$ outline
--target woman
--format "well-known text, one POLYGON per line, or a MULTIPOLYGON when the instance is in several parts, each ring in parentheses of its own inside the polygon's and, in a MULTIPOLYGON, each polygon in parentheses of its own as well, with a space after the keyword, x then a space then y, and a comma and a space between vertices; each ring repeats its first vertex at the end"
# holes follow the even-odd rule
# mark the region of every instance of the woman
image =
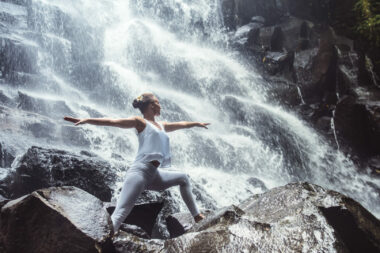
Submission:
POLYGON ((188 176, 184 173, 171 171, 165 171, 157 168, 159 167, 163 168, 170 167, 171 163, 171 158, 169 146, 169 136, 165 133, 185 128, 198 127, 206 128, 209 123, 189 122, 156 122, 155 117, 160 115, 161 106, 158 99, 151 93, 144 93, 133 101, 133 106, 141 111, 143 118, 138 116, 120 119, 95 118, 83 119, 78 119, 70 117, 64 117, 65 120, 75 123, 75 125, 88 124, 126 128, 136 128, 139 142, 138 154, 130 169, 127 172, 120 196, 117 202, 116 207, 111 217, 113 223, 114 231, 117 232, 121 224, 126 218, 132 209, 135 202, 143 190, 149 190, 160 191, 176 185, 180 185, 180 192, 184 201, 194 218, 195 222, 202 220, 205 216, 199 212, 192 195, 191 191, 191 187, 188 176))

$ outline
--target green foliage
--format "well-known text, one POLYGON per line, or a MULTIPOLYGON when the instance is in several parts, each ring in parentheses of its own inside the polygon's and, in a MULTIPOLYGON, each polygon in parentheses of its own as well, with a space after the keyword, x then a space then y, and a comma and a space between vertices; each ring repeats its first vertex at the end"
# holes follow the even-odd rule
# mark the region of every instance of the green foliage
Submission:
POLYGON ((356 27, 356 32, 360 35, 367 39, 373 46, 380 46, 380 2, 377 0, 359 0, 355 5, 354 9, 358 15, 358 23, 356 27))

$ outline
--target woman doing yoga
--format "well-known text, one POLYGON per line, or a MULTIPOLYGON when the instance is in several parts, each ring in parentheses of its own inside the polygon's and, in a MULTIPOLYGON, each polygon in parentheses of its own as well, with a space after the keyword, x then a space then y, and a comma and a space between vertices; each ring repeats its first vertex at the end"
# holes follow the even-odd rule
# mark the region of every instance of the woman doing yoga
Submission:
POLYGON ((167 171, 158 168, 166 168, 171 166, 171 158, 169 144, 169 138, 166 132, 169 132, 185 128, 198 127, 206 128, 209 123, 189 122, 156 122, 155 117, 160 115, 161 106, 158 99, 151 93, 144 93, 133 101, 133 106, 141 111, 143 117, 136 116, 132 117, 119 119, 95 118, 80 119, 69 117, 64 117, 65 120, 75 123, 75 125, 88 124, 126 128, 136 128, 139 142, 137 157, 127 172, 123 185, 120 196, 117 202, 116 207, 111 217, 113 224, 114 232, 117 232, 121 224, 126 218, 132 209, 135 202, 143 190, 150 190, 159 191, 164 190, 172 186, 179 185, 182 198, 193 216, 195 221, 198 222, 204 218, 204 215, 200 213, 196 205, 191 192, 191 186, 187 174, 181 172, 167 171))

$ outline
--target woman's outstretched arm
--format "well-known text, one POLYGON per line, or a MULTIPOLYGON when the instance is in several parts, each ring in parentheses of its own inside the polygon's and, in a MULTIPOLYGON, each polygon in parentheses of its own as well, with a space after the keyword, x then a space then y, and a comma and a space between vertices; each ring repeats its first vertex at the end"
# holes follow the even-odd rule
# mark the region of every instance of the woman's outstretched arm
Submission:
POLYGON ((208 129, 206 125, 210 125, 210 123, 206 123, 194 122, 180 121, 182 122, 162 122, 166 132, 169 132, 181 129, 187 128, 198 127, 202 127, 208 129))
POLYGON ((63 120, 69 121, 73 123, 75 123, 75 125, 85 124, 89 124, 103 126, 110 126, 124 128, 135 128, 138 130, 145 127, 145 123, 143 119, 142 118, 137 116, 126 118, 117 119, 105 118, 86 118, 82 119, 65 116, 63 120))

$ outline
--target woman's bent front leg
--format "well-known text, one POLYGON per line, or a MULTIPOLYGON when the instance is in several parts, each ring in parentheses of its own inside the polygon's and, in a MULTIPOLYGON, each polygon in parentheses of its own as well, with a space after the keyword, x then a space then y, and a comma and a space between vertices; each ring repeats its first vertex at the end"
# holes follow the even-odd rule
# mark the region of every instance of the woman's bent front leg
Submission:
POLYGON ((121 224, 126 218, 132 209, 137 199, 145 188, 146 184, 146 180, 143 175, 135 172, 129 173, 127 171, 127 176, 123 184, 122 190, 120 195, 115 209, 111 217, 114 229, 114 232, 117 232, 121 224))
POLYGON ((159 168, 155 177, 151 183, 146 186, 148 190, 160 191, 176 185, 180 185, 180 192, 183 199, 190 212, 193 216, 197 216, 200 213, 197 207, 192 194, 191 190, 191 186, 189 178, 186 173, 171 171, 164 171, 159 168))

